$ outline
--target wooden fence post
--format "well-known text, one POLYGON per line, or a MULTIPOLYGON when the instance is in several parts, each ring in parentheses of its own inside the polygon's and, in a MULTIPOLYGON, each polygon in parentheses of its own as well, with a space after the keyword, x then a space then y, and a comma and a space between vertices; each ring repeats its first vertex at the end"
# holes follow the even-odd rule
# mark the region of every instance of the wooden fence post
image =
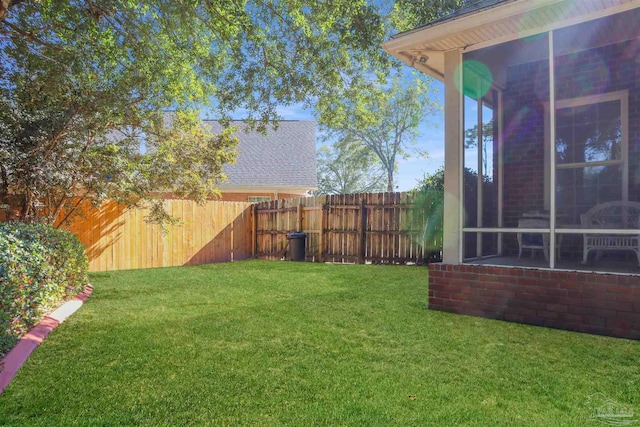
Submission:
POLYGON ((258 211, 257 204, 252 205, 252 257, 257 259, 258 245, 258 235, 257 231, 258 223, 258 211))
POLYGON ((297 206, 297 232, 302 232, 303 230, 302 224, 303 218, 303 207, 301 203, 300 202, 297 206))
POLYGON ((362 197, 360 205, 360 223, 358 224, 360 241, 359 244, 360 245, 359 252, 359 263, 364 265, 365 261, 366 242, 367 214, 367 210, 364 197, 363 199, 362 197))
POLYGON ((319 261, 324 263, 324 259, 325 231, 325 223, 326 209, 326 205, 327 204, 323 203, 321 212, 320 221, 319 245, 319 261))

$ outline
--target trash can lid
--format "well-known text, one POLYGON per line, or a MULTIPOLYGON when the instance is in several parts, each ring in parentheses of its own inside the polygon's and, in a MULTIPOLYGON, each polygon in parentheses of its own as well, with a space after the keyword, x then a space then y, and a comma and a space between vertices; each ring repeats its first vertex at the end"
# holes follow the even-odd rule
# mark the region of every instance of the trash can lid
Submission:
POLYGON ((303 232, 291 232, 287 235, 287 239, 298 239, 306 237, 306 234, 303 232))

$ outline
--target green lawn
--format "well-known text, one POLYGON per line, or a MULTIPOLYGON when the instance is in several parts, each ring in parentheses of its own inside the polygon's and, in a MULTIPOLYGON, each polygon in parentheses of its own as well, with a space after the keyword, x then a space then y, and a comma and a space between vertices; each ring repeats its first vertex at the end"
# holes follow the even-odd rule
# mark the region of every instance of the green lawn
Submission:
POLYGON ((418 267, 327 265, 321 264, 250 261, 228 264, 93 274, 94 293, 82 309, 56 330, 32 356, 0 398, 0 424, 20 426, 92 425, 274 425, 431 426, 599 425, 589 419, 594 410, 584 402, 592 395, 615 401, 635 411, 635 419, 640 420, 640 343, 632 341, 594 336, 436 312, 427 310, 427 269, 418 267))

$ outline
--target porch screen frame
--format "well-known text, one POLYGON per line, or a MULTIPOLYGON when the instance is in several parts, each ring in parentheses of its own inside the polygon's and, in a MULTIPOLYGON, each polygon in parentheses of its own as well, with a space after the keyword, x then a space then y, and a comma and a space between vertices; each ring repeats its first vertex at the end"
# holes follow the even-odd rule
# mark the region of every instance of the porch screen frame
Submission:
MULTIPOLYGON (((498 132, 494 132, 496 143, 493 145, 498 147, 496 156, 498 169, 494 179, 497 191, 498 227, 502 227, 502 169, 503 165, 502 158, 502 90, 493 84, 490 91, 495 91, 496 97, 496 104, 492 105, 486 102, 481 98, 474 100, 477 107, 477 115, 476 119, 478 124, 476 165, 478 174, 476 180, 476 223, 480 229, 484 230, 487 228, 482 227, 484 220, 483 216, 484 210, 484 176, 485 172, 484 163, 486 160, 484 157, 484 123, 483 110, 485 107, 490 108, 493 112, 493 119, 495 128, 498 132)), ((501 254, 502 250, 502 235, 499 234, 497 242, 497 253, 493 254, 483 254, 483 244, 482 233, 478 231, 476 243, 476 258, 496 256, 501 254)), ((463 201, 464 199, 464 171, 466 158, 463 153, 462 166, 459 177, 462 187, 463 201)), ((463 140, 461 149, 464 154, 465 151, 465 142, 466 134, 463 124, 463 140)), ((463 123, 465 122, 464 113, 464 104, 463 105, 463 123)), ((463 103, 467 102, 464 98, 471 99, 470 97, 463 97, 463 103)), ((464 244, 464 237, 461 242, 464 244)))
MULTIPOLYGON (((495 227, 489 228, 482 227, 483 220, 484 200, 483 184, 484 180, 483 153, 484 144, 483 137, 483 109, 485 105, 493 110, 494 127, 497 121, 497 132, 494 132, 497 147, 497 162, 498 168, 497 173, 494 177, 497 189, 498 229, 502 227, 503 223, 502 213, 503 205, 502 197, 503 193, 503 152, 502 134, 503 128, 503 88, 496 84, 490 82, 488 92, 496 91, 495 105, 491 105, 483 100, 483 96, 474 100, 477 107, 477 115, 476 119, 478 127, 477 142, 477 166, 478 174, 476 182, 477 199, 476 204, 476 222, 479 227, 463 227, 464 222, 465 188, 464 184, 465 154, 465 109, 466 103, 465 98, 473 99, 465 95, 463 91, 459 91, 460 99, 460 139, 459 150, 462 155, 458 177, 461 199, 459 214, 461 230, 459 242, 459 263, 463 263, 467 260, 489 258, 502 255, 502 233, 498 233, 496 253, 485 255, 483 251, 483 241, 482 234, 490 230, 495 230, 495 227), (465 233, 467 230, 476 232, 476 257, 470 258, 464 258, 465 233)), ((460 87, 464 87, 464 73, 460 73, 460 87)), ((481 82, 483 77, 478 77, 481 82)))
MULTIPOLYGON (((552 29, 538 34, 546 34, 548 38, 549 90, 548 127, 545 131, 545 154, 548 158, 549 171, 545 175, 549 177, 548 185, 544 185, 544 191, 555 196, 548 198, 549 206, 549 228, 526 229, 522 228, 502 228, 502 212, 499 213, 499 227, 492 228, 472 227, 464 227, 462 222, 464 199, 465 195, 463 191, 464 161, 460 161, 459 176, 459 182, 461 194, 463 199, 459 206, 460 223, 461 231, 459 238, 459 264, 471 263, 482 256, 464 260, 463 253, 464 234, 469 232, 484 233, 538 233, 549 234, 549 269, 556 269, 556 234, 600 234, 637 235, 638 231, 630 229, 566 228, 556 228, 556 202, 555 198, 556 172, 555 142, 552 147, 551 141, 556 141, 556 111, 564 100, 556 102, 555 83, 555 67, 554 30, 552 29), (546 137, 548 129, 548 142, 546 137)), ((588 96, 602 100, 614 94, 621 97, 621 125, 626 131, 622 135, 623 177, 627 184, 627 189, 626 193, 628 198, 628 90, 588 96)), ((500 179, 498 189, 498 207, 502 208, 502 143, 502 101, 500 97, 499 106, 499 130, 498 137, 500 141, 498 155, 499 168, 498 173, 500 179)), ((458 147, 461 153, 464 148, 464 117, 460 113, 461 129, 458 147)), ((461 111, 464 99, 463 91, 459 91, 461 111)), ((471 50, 477 50, 488 46, 474 46, 471 50)), ((503 41, 497 41, 491 45, 499 44, 503 41)))
MULTIPOLYGON (((504 113, 503 88, 494 83, 490 85, 490 90, 495 90, 497 95, 497 102, 494 108, 494 118, 498 123, 496 136, 497 140, 497 161, 498 167, 496 180, 497 184, 498 227, 464 227, 464 205, 466 196, 464 190, 464 175, 465 161, 464 157, 465 145, 464 117, 465 95, 463 91, 458 91, 459 101, 459 113, 460 127, 458 149, 461 154, 461 160, 459 164, 458 178, 459 190, 461 198, 458 208, 460 231, 458 238, 458 264, 470 263, 474 260, 485 259, 503 255, 503 241, 504 233, 547 233, 552 234, 551 228, 539 228, 535 229, 503 227, 504 163, 503 127, 504 113), (497 233, 497 254, 482 255, 482 233, 497 233), (477 233, 476 256, 471 258, 464 258, 464 237, 467 232, 477 233)), ((478 153, 478 182, 477 221, 478 225, 482 224, 482 213, 483 209, 481 165, 482 159, 481 141, 482 131, 482 98, 477 101, 478 109, 479 132, 478 153)), ((536 33, 548 35, 549 43, 549 62, 551 71, 553 48, 552 31, 536 33)), ((466 52, 461 52, 461 56, 468 52, 477 50, 494 45, 505 43, 511 40, 503 40, 484 46, 475 46, 465 49, 466 52)), ((458 87, 464 87, 463 73, 459 74, 458 87)), ((551 99, 553 100, 553 82, 550 78, 551 99)), ((554 249, 550 254, 556 255, 554 249)), ((551 241, 555 246, 555 238, 551 241)), ((463 57, 460 63, 464 63, 463 57)))

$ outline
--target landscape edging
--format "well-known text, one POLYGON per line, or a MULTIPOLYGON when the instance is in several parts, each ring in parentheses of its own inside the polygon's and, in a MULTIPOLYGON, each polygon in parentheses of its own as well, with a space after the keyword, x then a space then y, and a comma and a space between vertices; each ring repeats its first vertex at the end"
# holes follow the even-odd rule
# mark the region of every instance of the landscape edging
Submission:
POLYGON ((31 354, 50 333, 60 324, 79 309, 92 293, 93 289, 92 285, 88 284, 83 291, 54 311, 46 316, 18 342, 0 362, 0 395, 3 392, 15 375, 31 354))

